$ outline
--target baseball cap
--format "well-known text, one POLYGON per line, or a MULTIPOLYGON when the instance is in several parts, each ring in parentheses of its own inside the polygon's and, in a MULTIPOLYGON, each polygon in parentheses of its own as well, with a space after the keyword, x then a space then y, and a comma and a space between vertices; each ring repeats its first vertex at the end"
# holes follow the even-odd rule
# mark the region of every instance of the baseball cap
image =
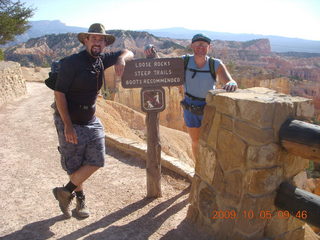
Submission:
POLYGON ((192 39, 192 43, 196 42, 197 41, 202 41, 206 42, 210 44, 211 43, 211 39, 207 36, 204 34, 201 33, 199 34, 194 35, 192 39))

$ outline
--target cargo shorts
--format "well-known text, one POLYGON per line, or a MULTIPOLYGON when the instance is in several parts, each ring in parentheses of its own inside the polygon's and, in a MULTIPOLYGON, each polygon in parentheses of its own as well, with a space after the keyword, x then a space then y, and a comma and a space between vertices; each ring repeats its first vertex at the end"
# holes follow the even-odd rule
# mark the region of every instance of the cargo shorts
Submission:
POLYGON ((57 130, 59 143, 58 151, 60 152, 61 158, 61 164, 63 169, 70 175, 77 171, 81 167, 85 165, 97 166, 98 167, 103 167, 105 162, 105 135, 103 127, 99 119, 97 118, 91 123, 87 125, 72 124, 77 134, 78 144, 74 144, 66 142, 64 132, 64 125, 59 115, 54 114, 54 122, 57 130))

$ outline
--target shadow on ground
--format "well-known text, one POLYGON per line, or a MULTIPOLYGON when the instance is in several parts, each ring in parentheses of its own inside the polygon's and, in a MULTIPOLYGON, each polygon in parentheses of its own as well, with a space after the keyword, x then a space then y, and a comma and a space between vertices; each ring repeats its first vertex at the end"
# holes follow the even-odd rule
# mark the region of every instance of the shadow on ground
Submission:
POLYGON ((0 239, 5 240, 44 240, 52 238, 55 234, 54 233, 50 231, 50 227, 57 223, 57 222, 65 220, 65 216, 61 215, 49 219, 32 223, 25 226, 20 230, 7 235, 2 237, 0 237, 0 239))
MULTIPOLYGON (((178 212, 185 207, 188 203, 187 199, 176 203, 180 198, 189 193, 189 188, 185 189, 175 196, 161 203, 154 207, 146 214, 124 225, 120 226, 112 225, 112 224, 129 215, 145 207, 154 200, 152 199, 144 198, 104 217, 96 222, 92 223, 69 234, 59 239, 62 240, 75 240, 81 238, 88 240, 108 239, 109 240, 140 239, 138 240, 147 239, 158 230, 161 225, 170 217, 178 212), (105 229, 98 233, 94 233, 95 231, 101 229, 105 229)), ((49 219, 32 223, 25 226, 20 230, 12 233, 0 238, 4 240, 24 240, 28 239, 37 240, 42 240, 54 238, 54 233, 50 231, 50 227, 59 221, 66 220, 62 215, 49 219)), ((179 225, 179 229, 171 230, 163 239, 177 239, 177 237, 182 234, 183 229, 189 228, 186 222, 179 225)))
POLYGON ((153 208, 146 214, 129 223, 122 226, 108 226, 121 219, 144 207, 153 201, 152 199, 148 199, 146 198, 132 204, 103 218, 98 221, 76 231, 61 238, 61 240, 74 240, 85 235, 90 235, 83 239, 89 240, 106 239, 110 240, 115 239, 146 239, 156 231, 162 224, 165 220, 179 211, 187 205, 187 199, 174 205, 171 205, 180 198, 188 193, 190 189, 185 189, 177 195, 159 204, 153 208), (99 229, 106 229, 101 232, 89 234, 99 229))

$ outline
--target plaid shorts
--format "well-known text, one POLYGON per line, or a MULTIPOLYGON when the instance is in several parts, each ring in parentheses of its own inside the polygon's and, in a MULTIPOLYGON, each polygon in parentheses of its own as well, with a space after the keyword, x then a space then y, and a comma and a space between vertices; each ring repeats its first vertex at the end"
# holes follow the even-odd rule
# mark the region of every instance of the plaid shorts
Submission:
POLYGON ((63 169, 70 175, 77 171, 81 166, 88 165, 100 167, 103 167, 105 162, 105 136, 103 127, 99 119, 97 118, 91 123, 87 125, 82 125, 72 124, 77 134, 78 144, 74 144, 66 142, 64 132, 64 125, 59 115, 54 114, 54 121, 57 131, 58 135, 59 145, 58 149, 61 155, 61 164, 63 169))

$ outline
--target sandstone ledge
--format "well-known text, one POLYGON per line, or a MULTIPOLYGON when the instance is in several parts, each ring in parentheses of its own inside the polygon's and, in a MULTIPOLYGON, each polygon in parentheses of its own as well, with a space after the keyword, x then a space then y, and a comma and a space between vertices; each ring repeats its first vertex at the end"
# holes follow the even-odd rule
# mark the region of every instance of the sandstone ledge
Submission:
MULTIPOLYGON (((106 140, 106 145, 112 147, 128 154, 134 156, 138 157, 146 161, 147 157, 147 145, 136 141, 127 139, 116 135, 115 134, 107 133, 105 138, 106 140)), ((161 166, 175 172, 183 177, 187 178, 191 182, 193 178, 194 172, 193 168, 175 158, 168 155, 161 151, 161 166)))

